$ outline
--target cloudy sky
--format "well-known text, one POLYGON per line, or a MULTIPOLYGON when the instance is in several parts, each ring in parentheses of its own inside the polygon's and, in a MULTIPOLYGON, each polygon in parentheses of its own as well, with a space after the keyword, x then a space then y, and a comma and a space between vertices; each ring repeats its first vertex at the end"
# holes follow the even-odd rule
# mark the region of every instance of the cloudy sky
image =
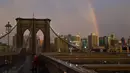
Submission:
MULTIPOLYGON (((66 34, 70 33, 75 35, 76 34, 80 33, 82 36, 86 36, 92 32, 95 32, 95 28, 92 22, 92 20, 90 14, 90 9, 88 5, 88 0, 0 0, 0 33, 1 33, 6 30, 5 29, 4 27, 7 22, 10 21, 12 25, 16 25, 15 18, 20 17, 26 17, 31 18, 33 15, 34 12, 36 18, 49 18, 53 21, 51 21, 51 25, 58 33, 62 34, 66 34)), ((130 34, 129 30, 130 26, 130 0, 91 0, 92 6, 95 10, 96 17, 98 25, 99 32, 101 36, 110 34, 111 33, 115 33, 118 37, 122 37, 123 36, 128 37, 130 34)))

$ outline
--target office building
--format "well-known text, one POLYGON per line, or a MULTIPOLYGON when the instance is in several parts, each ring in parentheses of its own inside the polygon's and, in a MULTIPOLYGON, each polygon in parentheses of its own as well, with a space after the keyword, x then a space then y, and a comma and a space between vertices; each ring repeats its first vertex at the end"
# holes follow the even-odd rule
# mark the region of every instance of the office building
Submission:
POLYGON ((69 45, 68 44, 69 48, 72 48, 73 45, 74 46, 77 47, 72 49, 77 49, 75 48, 81 49, 81 37, 79 35, 73 36, 69 34, 68 37, 68 42, 72 45, 72 46, 69 45))
POLYGON ((88 42, 87 38, 82 38, 81 41, 81 48, 85 51, 87 51, 88 47, 88 42))
POLYGON ((88 36, 88 48, 91 49, 92 49, 99 46, 98 44, 99 42, 98 43, 99 40, 97 35, 93 33, 90 33, 92 34, 88 36))
POLYGON ((105 46, 105 41, 104 37, 99 37, 99 46, 105 46))
POLYGON ((128 52, 128 48, 127 43, 124 37, 121 38, 122 48, 122 52, 128 52))
POLYGON ((130 35, 127 42, 128 44, 128 52, 130 52, 130 35))
POLYGON ((108 38, 108 48, 116 46, 114 45, 117 44, 117 40, 114 34, 111 34, 108 38))
POLYGON ((68 42, 68 40, 66 40, 66 38, 63 36, 61 34, 60 38, 58 38, 57 37, 55 38, 55 44, 58 52, 68 52, 69 50, 68 50, 68 44, 66 42, 68 42), (62 38, 60 39, 60 38, 62 38))

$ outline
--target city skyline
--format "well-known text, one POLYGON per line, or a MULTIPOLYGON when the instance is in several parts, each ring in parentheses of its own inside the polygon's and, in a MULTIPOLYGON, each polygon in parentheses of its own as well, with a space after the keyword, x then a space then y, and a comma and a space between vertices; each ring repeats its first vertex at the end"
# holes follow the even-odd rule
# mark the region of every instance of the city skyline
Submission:
MULTIPOLYGON (((44 1, 40 0, 34 1, 36 0, 3 0, 1 1, 0 2, 0 19, 1 23, 0 27, 2 27, 0 30, 1 31, 0 33, 1 33, 6 30, 5 29, 4 27, 7 22, 10 21, 13 26, 16 22, 15 23, 15 18, 20 17, 32 17, 34 12, 36 18, 49 18, 53 21, 51 21, 51 26, 59 33, 67 34, 70 33, 74 35, 78 34, 79 32, 81 35, 82 36, 88 36, 90 33, 95 31, 95 27, 94 26, 91 22, 92 18, 88 15, 90 15, 89 12, 88 1, 86 0, 78 1, 80 0, 71 0, 73 1, 65 0, 56 0, 54 1, 50 0, 44 1)), ((123 36, 127 38, 129 37, 129 30, 128 32, 130 25, 129 26, 130 14, 130 10, 129 6, 130 1, 128 0, 91 0, 92 6, 93 7, 95 11, 96 17, 98 23, 97 23, 100 35, 101 36, 107 35, 111 33, 114 33, 118 36, 116 37, 121 37, 123 36)))

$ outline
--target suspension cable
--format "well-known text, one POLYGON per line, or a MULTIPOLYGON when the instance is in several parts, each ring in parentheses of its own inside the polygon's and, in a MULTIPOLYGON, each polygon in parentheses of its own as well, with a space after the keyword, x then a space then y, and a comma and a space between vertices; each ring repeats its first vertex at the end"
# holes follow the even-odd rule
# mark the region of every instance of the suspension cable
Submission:
POLYGON ((4 35, 0 37, 1 40, 3 38, 12 32, 16 27, 18 25, 15 25, 11 30, 4 35))
POLYGON ((54 30, 50 25, 50 28, 55 35, 60 39, 70 46, 76 49, 79 49, 80 51, 80 49, 73 45, 69 43, 60 37, 54 30))

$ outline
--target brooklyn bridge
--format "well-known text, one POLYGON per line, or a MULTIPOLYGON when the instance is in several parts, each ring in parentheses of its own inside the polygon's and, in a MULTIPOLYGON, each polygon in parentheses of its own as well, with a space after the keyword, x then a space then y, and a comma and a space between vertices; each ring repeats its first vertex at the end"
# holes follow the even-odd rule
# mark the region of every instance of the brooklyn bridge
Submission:
POLYGON ((130 58, 127 53, 112 54, 110 53, 101 53, 83 52, 82 50, 63 39, 57 34, 51 26, 50 23, 51 23, 51 19, 46 19, 28 18, 16 18, 16 25, 12 27, 12 29, 1 36, 0 39, 2 39, 4 38, 15 31, 16 33, 15 38, 17 39, 12 41, 16 43, 17 44, 10 47, 9 45, 8 48, 14 49, 12 50, 8 50, 0 53, 0 73, 104 73, 104 72, 108 73, 112 73, 116 72, 121 73, 129 73, 130 67, 130 58), (52 37, 54 37, 54 36, 58 38, 64 42, 68 45, 76 49, 78 49, 79 50, 75 52, 71 52, 68 50, 63 52, 55 50, 54 51, 55 48, 53 44, 51 42, 52 37), (38 47, 36 38, 37 38, 36 34, 40 29, 44 34, 44 42, 42 47, 38 47), (35 53, 38 57, 38 64, 36 67, 36 71, 32 70, 32 63, 35 53), (30 31, 29 35, 25 41, 23 35, 26 30, 28 30, 30 31))

